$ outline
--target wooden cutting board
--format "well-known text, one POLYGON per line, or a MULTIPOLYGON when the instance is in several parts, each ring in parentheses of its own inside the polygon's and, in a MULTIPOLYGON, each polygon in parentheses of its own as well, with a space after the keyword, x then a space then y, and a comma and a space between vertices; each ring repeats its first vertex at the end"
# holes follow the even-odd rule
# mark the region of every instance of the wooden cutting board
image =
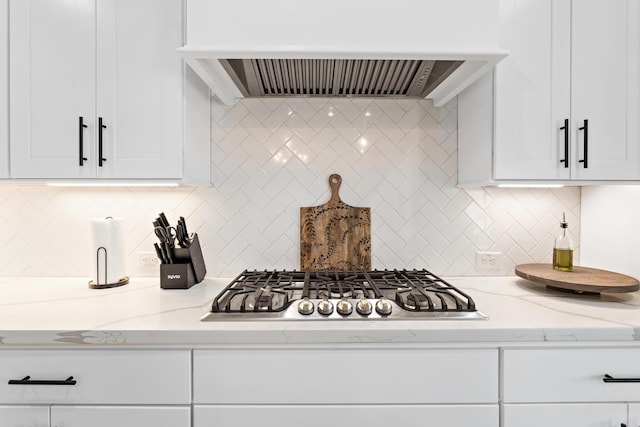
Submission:
POLYGON ((579 292, 602 293, 619 293, 636 291, 640 289, 640 283, 635 278, 621 274, 604 270, 585 267, 575 266, 573 272, 565 272, 554 270, 551 264, 524 264, 516 266, 515 271, 516 275, 525 279, 552 287, 579 292))
POLYGON ((343 203, 339 196, 339 189, 342 182, 341 176, 333 173, 329 178, 329 183, 331 190, 331 198, 327 203, 317 206, 300 208, 300 222, 301 226, 300 239, 300 270, 345 270, 349 271, 360 270, 371 270, 371 232, 370 207, 354 207, 343 203))

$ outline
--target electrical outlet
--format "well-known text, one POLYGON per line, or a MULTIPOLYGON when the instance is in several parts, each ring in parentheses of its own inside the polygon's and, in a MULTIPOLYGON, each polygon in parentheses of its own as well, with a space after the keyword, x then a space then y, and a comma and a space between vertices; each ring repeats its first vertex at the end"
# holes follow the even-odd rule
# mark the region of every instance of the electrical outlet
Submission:
POLYGON ((140 267, 152 267, 156 266, 160 264, 159 260, 154 252, 140 251, 142 252, 138 252, 138 263, 140 267))
POLYGON ((476 268, 479 272, 488 273, 496 273, 500 271, 500 267, 502 262, 502 252, 476 252, 476 268))

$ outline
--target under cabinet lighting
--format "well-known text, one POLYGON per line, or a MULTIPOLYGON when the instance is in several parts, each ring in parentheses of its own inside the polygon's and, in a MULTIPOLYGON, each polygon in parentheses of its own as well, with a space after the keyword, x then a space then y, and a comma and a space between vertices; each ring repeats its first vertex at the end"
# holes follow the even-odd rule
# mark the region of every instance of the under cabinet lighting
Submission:
POLYGON ((47 182, 46 185, 53 187, 176 187, 180 184, 173 182, 122 182, 118 181, 114 182, 91 182, 81 181, 79 182, 47 182))
POLYGON ((502 188, 560 188, 565 186, 561 184, 560 184, 498 184, 497 187, 502 188))

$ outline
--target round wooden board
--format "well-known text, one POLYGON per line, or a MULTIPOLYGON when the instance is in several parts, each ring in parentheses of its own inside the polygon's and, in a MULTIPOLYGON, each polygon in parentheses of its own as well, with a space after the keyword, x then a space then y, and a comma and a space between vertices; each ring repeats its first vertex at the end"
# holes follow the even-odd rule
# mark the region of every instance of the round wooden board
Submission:
POLYGON ((554 270, 551 264, 522 264, 515 267, 515 272, 518 276, 531 281, 549 286, 579 292, 604 293, 619 293, 636 291, 640 289, 640 282, 635 278, 625 275, 604 270, 578 266, 574 266, 573 272, 565 272, 554 270))

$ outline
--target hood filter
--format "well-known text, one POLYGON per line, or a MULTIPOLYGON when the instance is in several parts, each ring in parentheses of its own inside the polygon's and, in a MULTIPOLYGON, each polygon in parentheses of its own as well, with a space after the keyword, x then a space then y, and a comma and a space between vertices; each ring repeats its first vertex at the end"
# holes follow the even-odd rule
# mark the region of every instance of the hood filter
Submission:
POLYGON ((344 96, 407 97, 419 97, 423 98, 460 65, 463 61, 402 60, 307 59, 229 59, 220 61, 245 97, 282 96, 311 96, 334 97, 344 96))

